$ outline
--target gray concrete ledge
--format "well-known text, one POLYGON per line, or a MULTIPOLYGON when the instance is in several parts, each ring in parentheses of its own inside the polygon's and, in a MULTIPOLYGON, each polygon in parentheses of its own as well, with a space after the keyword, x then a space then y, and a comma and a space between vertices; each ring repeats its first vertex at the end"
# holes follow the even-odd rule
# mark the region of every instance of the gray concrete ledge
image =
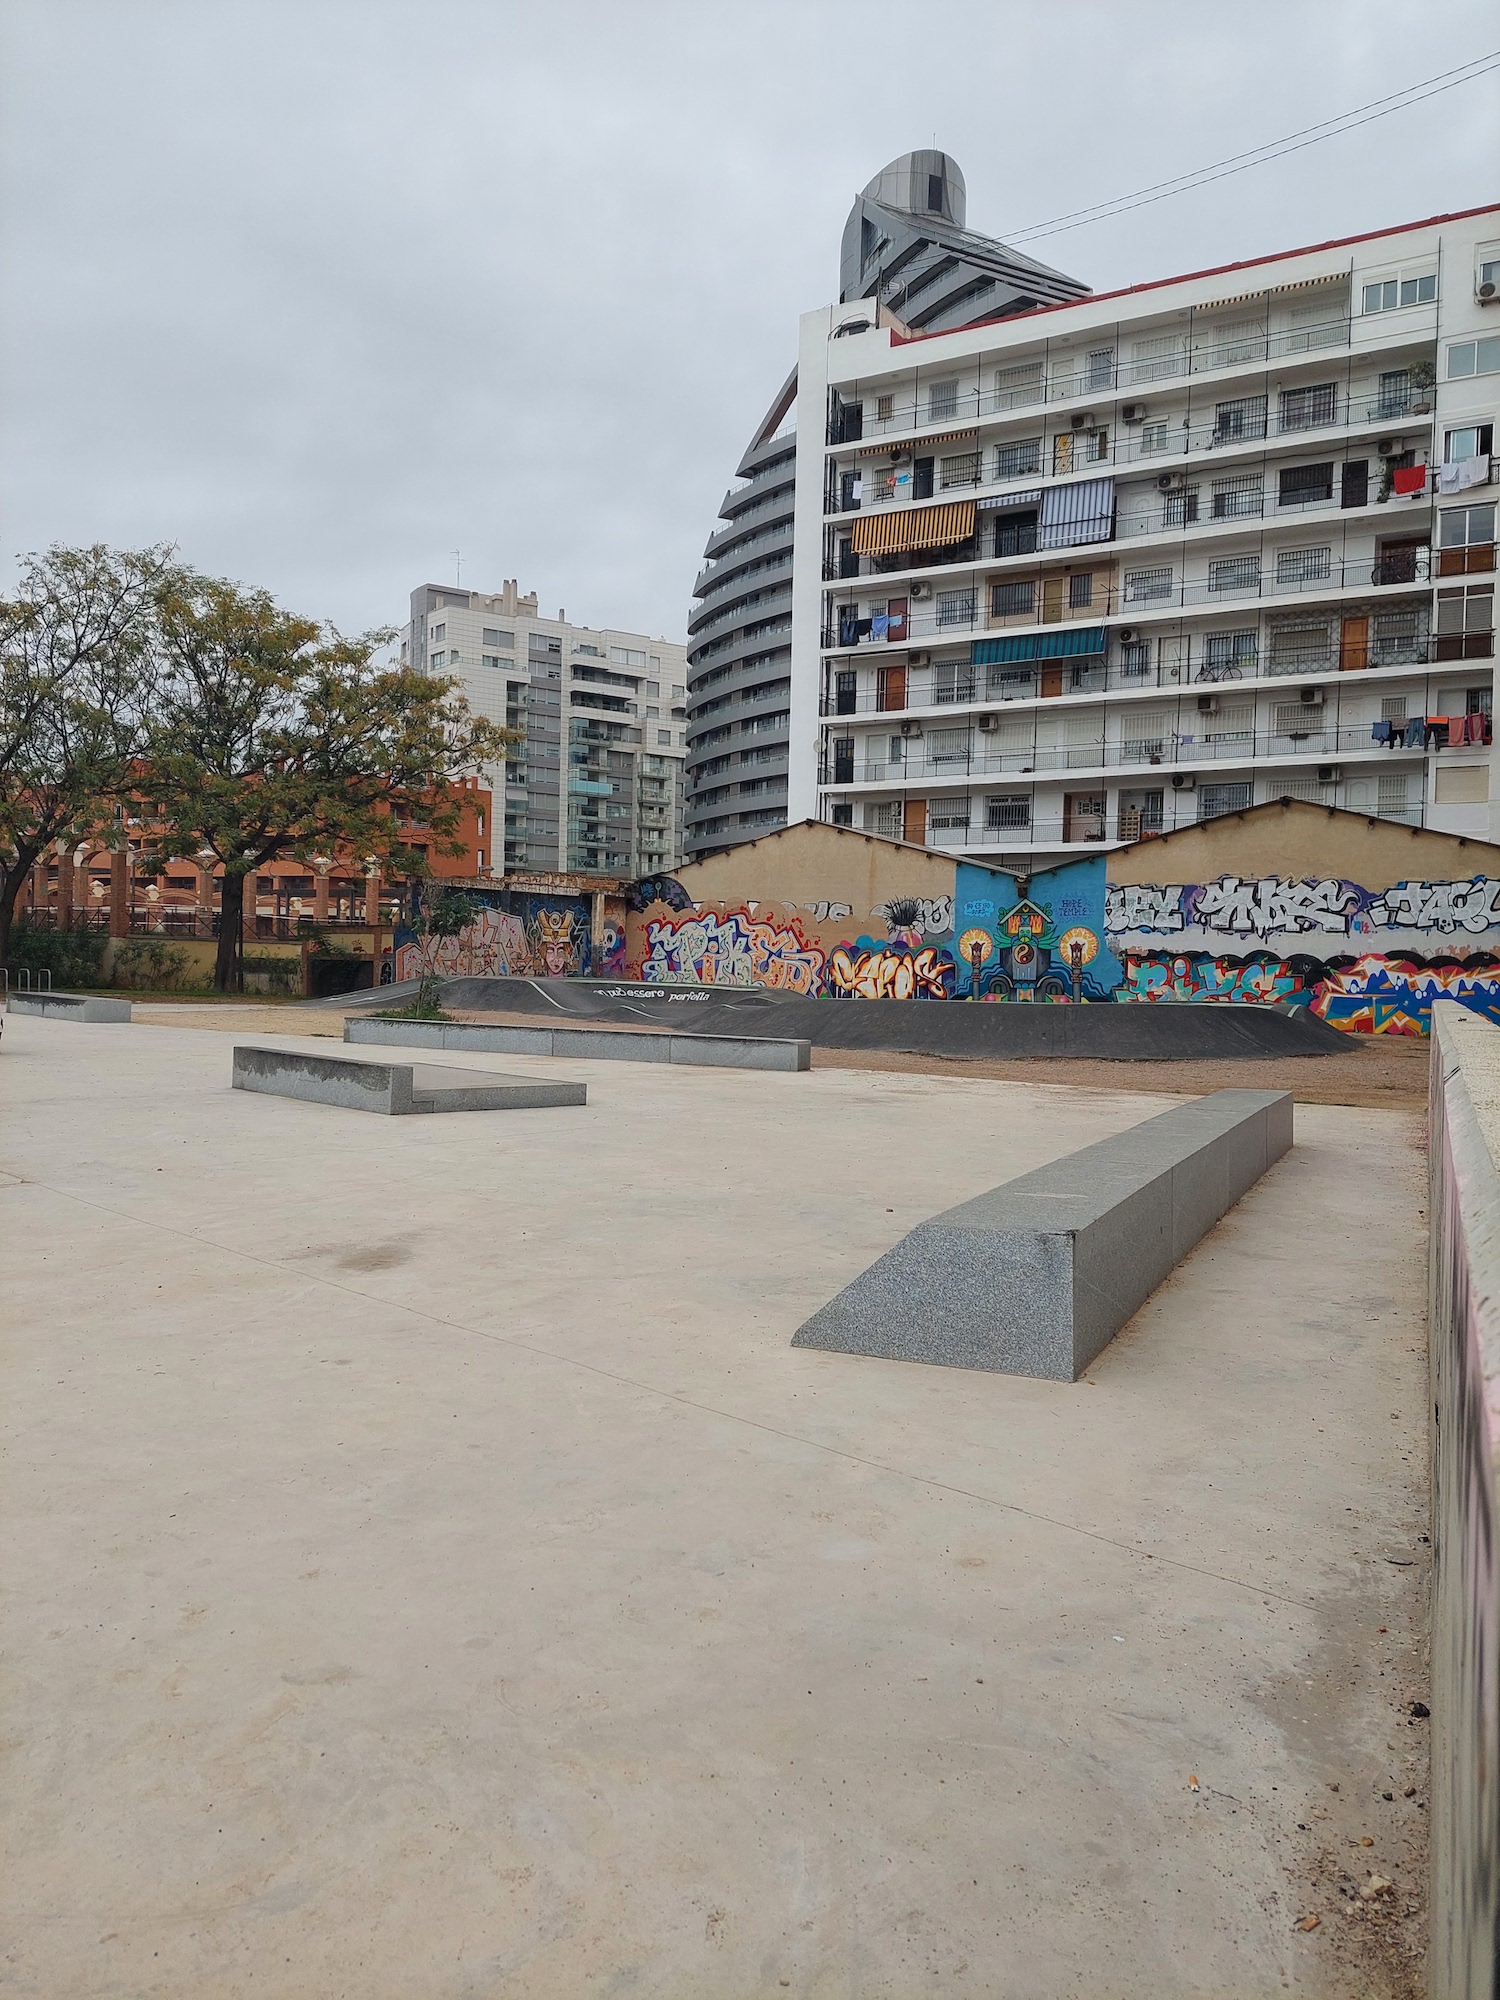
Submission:
POLYGON ((6 1011, 19 1015, 31 1015, 91 1023, 132 1021, 132 1008, 128 1000, 65 992, 41 992, 28 991, 9 993, 6 1011))
POLYGON ((799 1328, 792 1345, 1071 1381, 1084 1370, 1194 1245, 1292 1144, 1292 1097, 1285 1093, 1230 1090, 1182 1106, 959 1205, 918 1226, 799 1328))
POLYGON ((447 1112, 548 1108, 586 1104, 586 1085, 570 1082, 539 1082, 487 1072, 424 1064, 381 1063, 241 1045, 233 1051, 232 1087, 389 1115, 447 1112))
POLYGON ((576 1057, 591 1059, 784 1071, 810 1070, 811 1043, 803 1040, 678 1033, 668 1030, 615 1030, 600 1028, 427 1023, 352 1018, 345 1023, 345 1043, 576 1057))

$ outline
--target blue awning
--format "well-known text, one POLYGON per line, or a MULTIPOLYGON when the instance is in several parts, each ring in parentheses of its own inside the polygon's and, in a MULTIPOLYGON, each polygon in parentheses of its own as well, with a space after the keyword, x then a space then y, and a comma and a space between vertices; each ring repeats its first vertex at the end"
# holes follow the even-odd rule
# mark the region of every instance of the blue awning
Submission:
POLYGON ((1008 664, 1028 661, 1099 656, 1106 651, 1105 627, 1076 627, 1040 634, 1029 634, 972 641, 970 665, 1008 664))
POLYGON ((1112 539, 1114 516, 1114 478, 1103 478, 1045 488, 1042 495, 1037 546, 1046 549, 1068 547, 1112 539))

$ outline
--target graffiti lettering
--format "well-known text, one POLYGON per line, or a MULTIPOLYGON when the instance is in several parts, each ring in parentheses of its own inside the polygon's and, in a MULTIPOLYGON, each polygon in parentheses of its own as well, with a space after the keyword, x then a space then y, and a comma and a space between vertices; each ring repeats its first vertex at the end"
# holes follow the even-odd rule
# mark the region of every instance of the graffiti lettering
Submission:
POLYGON ((878 999, 947 998, 951 993, 955 967, 949 952, 928 946, 914 952, 873 946, 862 940, 859 945, 840 945, 828 959, 828 983, 830 991, 842 997, 878 999))
POLYGON ((837 902, 811 902, 802 904, 801 908, 820 922, 840 922, 852 915, 852 904, 837 902))
POLYGON ((1468 880, 1437 882, 1402 882, 1371 899, 1369 915, 1372 924, 1451 935, 1460 930, 1475 933, 1500 926, 1500 880, 1477 876, 1468 880))
POLYGON ((1214 958, 1185 956, 1172 959, 1127 959, 1119 997, 1126 1001, 1212 1001, 1234 1003, 1306 1003, 1308 997, 1301 977, 1278 963, 1235 966, 1214 958))
POLYGON ((723 916, 705 913, 689 917, 657 920, 648 926, 648 950, 641 973, 647 983, 691 982, 706 985, 744 987, 760 985, 810 996, 819 992, 826 958, 821 948, 808 942, 794 923, 782 927, 734 913, 723 916))
POLYGON ((1356 1032, 1423 1036, 1430 1032, 1432 1002, 1438 998, 1452 999, 1491 1022, 1500 1025, 1500 964, 1490 963, 1476 967, 1423 967, 1410 960, 1370 954, 1349 967, 1329 972, 1312 1001, 1312 1012, 1333 1025, 1356 1032))
POLYGON ((1140 932, 1174 933, 1184 929, 1182 902, 1185 891, 1183 884, 1166 887, 1154 885, 1108 885, 1105 896, 1105 928, 1107 933, 1140 932))
POLYGON ((1356 885, 1333 879, 1296 881, 1270 876, 1252 882, 1230 874, 1202 885, 1186 899, 1190 920, 1203 928, 1232 934, 1265 936, 1277 931, 1347 934, 1350 915, 1365 905, 1365 895, 1356 885))

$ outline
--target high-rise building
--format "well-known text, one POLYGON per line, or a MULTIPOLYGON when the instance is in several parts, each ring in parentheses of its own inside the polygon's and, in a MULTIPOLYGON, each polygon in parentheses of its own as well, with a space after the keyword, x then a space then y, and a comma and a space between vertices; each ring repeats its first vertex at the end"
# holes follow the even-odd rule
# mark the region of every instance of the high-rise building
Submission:
POLYGON ((686 665, 683 645, 615 628, 594 628, 540 615, 536 593, 522 594, 512 579, 497 594, 429 584, 414 591, 400 651, 412 664, 456 677, 472 709, 525 734, 502 770, 489 773, 496 822, 491 872, 580 872, 639 877, 671 869, 682 857, 686 665))
MULTIPOLYGON (((787 822, 796 432, 784 429, 799 392, 795 369, 772 404, 736 470, 740 483, 726 495, 693 592, 697 603, 689 621, 686 849, 692 859, 726 848, 787 822)), ((856 308, 839 323, 841 332, 887 326, 915 332, 958 327, 1086 295, 1087 287, 967 228, 965 183, 956 163, 939 151, 917 151, 892 162, 862 191, 843 231, 839 300, 856 308)))
POLYGON ((1286 795, 1487 840, 1500 833, 1490 768, 1496 507, 1492 452, 1500 399, 1500 208, 1491 207, 944 329, 903 330, 840 302, 802 319, 790 696, 789 811, 1027 869, 1079 843, 1112 845, 1286 795))

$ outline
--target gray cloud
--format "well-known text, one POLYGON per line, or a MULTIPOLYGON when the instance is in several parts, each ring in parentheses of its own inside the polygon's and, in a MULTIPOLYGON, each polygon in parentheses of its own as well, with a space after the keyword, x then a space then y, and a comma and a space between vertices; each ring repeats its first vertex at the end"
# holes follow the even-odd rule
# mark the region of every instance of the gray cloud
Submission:
MULTIPOLYGON (((550 609, 680 637, 701 547, 738 454, 794 356, 797 314, 834 293, 839 232, 853 193, 889 156, 936 139, 965 169, 971 225, 997 235, 1276 137, 1479 54, 1496 39, 1488 0, 1428 0, 1419 41, 1396 0, 1263 0, 1253 9, 1206 8, 1197 0, 1035 7, 953 0, 940 11, 887 1, 555 0, 546 7, 439 0, 7 0, 0 79, 3 560, 52 540, 175 541, 198 566, 268 585, 286 602, 353 628, 400 620, 410 586, 451 575, 458 547, 467 583, 518 575, 550 609)), ((1490 77, 1282 163, 1108 223, 1034 243, 1034 253, 1102 289, 1492 200, 1500 86, 1490 77)))

